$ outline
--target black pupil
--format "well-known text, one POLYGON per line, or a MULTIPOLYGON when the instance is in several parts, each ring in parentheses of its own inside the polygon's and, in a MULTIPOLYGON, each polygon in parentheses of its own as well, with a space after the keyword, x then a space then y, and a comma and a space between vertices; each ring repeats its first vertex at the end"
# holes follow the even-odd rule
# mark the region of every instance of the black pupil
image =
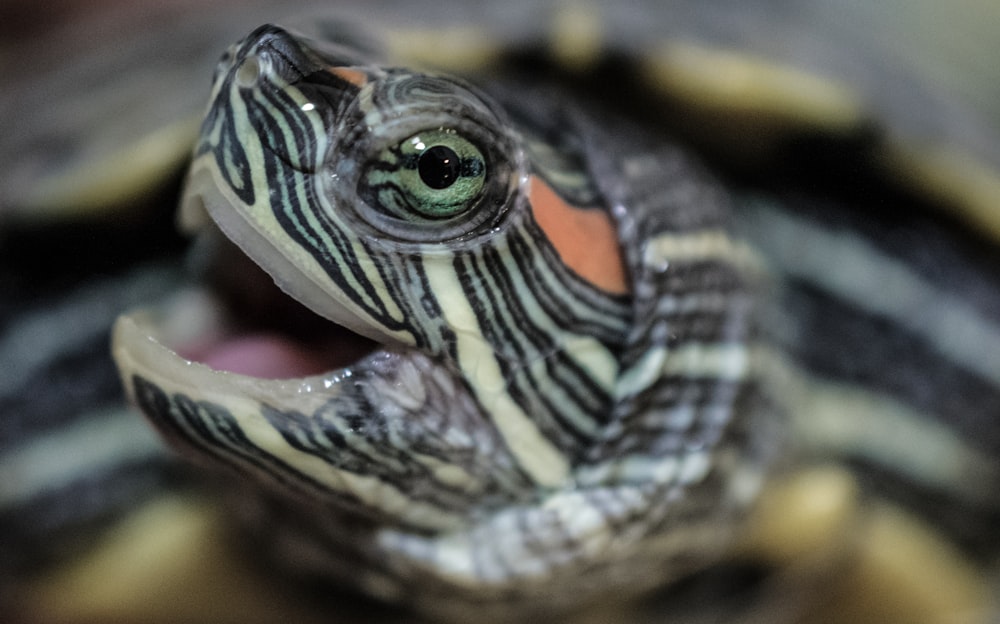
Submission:
POLYGON ((418 161, 418 170, 421 180, 429 187, 435 189, 443 189, 453 185, 461 172, 461 159, 455 151, 445 146, 438 145, 429 148, 420 154, 418 161))

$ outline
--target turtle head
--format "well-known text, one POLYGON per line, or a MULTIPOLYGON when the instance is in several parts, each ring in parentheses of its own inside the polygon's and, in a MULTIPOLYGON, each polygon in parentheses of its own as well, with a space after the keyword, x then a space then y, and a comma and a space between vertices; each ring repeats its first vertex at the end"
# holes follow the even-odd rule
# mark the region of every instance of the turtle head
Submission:
POLYGON ((211 243, 207 271, 225 274, 228 293, 212 296, 223 322, 196 320, 190 301, 122 318, 115 327, 114 350, 126 391, 170 443, 205 466, 228 469, 266 509, 291 544, 269 535, 273 548, 308 553, 323 573, 388 599, 419 603, 436 612, 493 603, 575 604, 588 590, 616 578, 613 590, 640 591, 677 572, 663 569, 664 558, 699 561, 725 541, 711 520, 743 508, 753 487, 731 488, 729 476, 744 456, 741 427, 729 428, 731 410, 746 388, 746 283, 723 226, 718 196, 675 153, 618 157, 613 145, 639 146, 618 136, 598 150, 551 103, 543 115, 495 92, 495 100, 458 79, 397 68, 352 45, 312 42, 267 25, 230 50, 220 64, 189 176, 181 220, 211 243), (661 531, 690 517, 711 537, 691 541, 658 539, 661 531), (282 363, 314 353, 319 365, 300 371, 282 363), (263 342, 260 325, 272 335, 281 326, 282 338, 263 342), (416 597, 410 587, 415 578, 428 580, 416 597), (276 283, 265 298, 245 294, 276 283), (287 300, 295 300, 296 316, 284 313, 287 300), (299 323, 291 347, 288 326, 299 323))
MULTIPOLYGON (((474 466, 471 490, 492 492, 491 496, 463 496, 461 506, 472 510, 537 494, 534 488, 569 484, 571 467, 598 436, 610 407, 630 310, 628 293, 591 280, 547 233, 581 232, 579 224, 562 227, 552 215, 575 212, 540 176, 528 169, 521 139, 498 106, 462 80, 375 64, 369 55, 343 45, 317 44, 266 25, 232 48, 221 61, 187 183, 181 223, 198 231, 215 246, 208 271, 236 262, 223 306, 228 323, 245 326, 247 317, 263 317, 268 330, 290 321, 266 318, 282 315, 284 293, 312 315, 293 348, 241 349, 233 363, 231 343, 248 344, 244 330, 218 329, 173 336, 165 313, 120 322, 115 351, 125 384, 138 404, 175 445, 211 464, 218 456, 177 429, 177 401, 213 402, 239 430, 254 430, 246 423, 275 416, 271 426, 286 435, 296 414, 336 413, 336 422, 311 421, 323 437, 354 437, 360 445, 374 443, 355 424, 362 421, 379 434, 398 425, 409 431, 377 444, 407 471, 424 461, 413 447, 429 444, 416 430, 432 425, 436 460, 451 468, 474 466), (258 379, 261 361, 299 360, 304 347, 322 364, 310 370, 268 364, 270 379, 258 379), (232 290, 259 290, 261 283, 276 284, 274 295, 252 306, 232 290)), ((339 450, 314 451, 356 477, 378 470, 378 459, 361 466, 339 450)), ((454 497, 453 485, 413 473, 395 486, 438 491, 437 496, 454 497)), ((581 220, 613 239, 615 234, 605 210, 590 205, 581 220)), ((366 512, 391 514, 396 522, 412 522, 395 498, 365 508, 366 512)), ((267 472, 257 476, 296 498, 301 496, 297 481, 267 472)), ((598 263, 621 268, 614 239, 609 254, 598 263)), ((287 441, 273 440, 268 455, 288 455, 287 441)), ((593 240, 580 239, 577 247, 593 246, 593 240)))

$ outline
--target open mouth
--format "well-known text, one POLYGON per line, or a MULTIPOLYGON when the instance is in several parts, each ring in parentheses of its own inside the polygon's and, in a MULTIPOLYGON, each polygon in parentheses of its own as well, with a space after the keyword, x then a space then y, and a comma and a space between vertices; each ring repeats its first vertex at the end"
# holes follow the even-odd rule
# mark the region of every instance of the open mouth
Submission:
POLYGON ((196 269, 217 308, 216 316, 219 322, 212 333, 177 346, 179 355, 189 360, 200 362, 214 369, 256 377, 273 379, 296 378, 320 374, 348 366, 376 348, 376 343, 316 314, 282 291, 266 273, 212 224, 201 233, 196 250, 196 269))
POLYGON ((199 284, 177 294, 161 305, 124 316, 116 324, 113 349, 123 376, 138 374, 148 378, 170 380, 182 387, 220 388, 243 376, 248 383, 256 381, 257 389, 266 392, 270 380, 285 382, 292 380, 308 385, 309 379, 334 377, 380 347, 377 343, 316 314, 281 290, 271 277, 222 234, 211 219, 205 219, 195 244, 192 259, 199 284))

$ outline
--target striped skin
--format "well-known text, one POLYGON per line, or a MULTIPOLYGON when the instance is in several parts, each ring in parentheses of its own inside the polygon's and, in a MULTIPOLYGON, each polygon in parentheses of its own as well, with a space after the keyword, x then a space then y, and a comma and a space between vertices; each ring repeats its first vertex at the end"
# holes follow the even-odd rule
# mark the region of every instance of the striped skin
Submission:
POLYGON ((172 215, 166 210, 156 219, 111 230, 81 223, 42 231, 17 228, 5 221, 0 249, 0 612, 5 620, 13 619, 6 610, 12 587, 29 575, 79 553, 101 529, 149 499, 174 489, 184 481, 184 471, 156 437, 136 423, 136 415, 122 401, 120 382, 109 352, 110 329, 116 317, 129 309, 162 299, 181 283, 178 259, 183 241, 170 230, 172 215))
MULTIPOLYGON (((801 433, 809 440, 813 450, 840 458, 846 455, 862 462, 870 472, 883 473, 887 472, 892 473, 901 472, 905 480, 913 480, 919 483, 932 486, 932 490, 936 490, 937 494, 931 498, 926 496, 926 491, 916 490, 916 496, 925 496, 920 502, 924 507, 931 506, 940 509, 951 505, 957 493, 967 501, 978 502, 979 506, 985 503, 988 509, 991 504, 995 510, 995 502, 990 504, 991 485, 994 481, 988 478, 995 465, 988 451, 983 453, 981 448, 991 449, 992 432, 996 429, 990 426, 994 412, 989 409, 992 398, 991 384, 974 383, 970 384, 962 382, 962 378, 945 370, 946 374, 940 375, 933 373, 927 375, 926 370, 935 371, 941 355, 936 343, 945 343, 949 341, 934 338, 931 332, 902 334, 903 340, 897 338, 896 342, 906 344, 915 341, 924 342, 935 347, 926 351, 925 356, 916 360, 917 366, 907 364, 909 383, 888 383, 874 384, 863 378, 859 386, 857 376, 851 373, 850 366, 851 358, 848 354, 854 354, 866 350, 861 348, 873 343, 879 343, 881 339, 881 329, 886 325, 896 328, 904 326, 912 318, 905 307, 899 307, 887 313, 884 306, 871 305, 871 297, 866 301, 864 297, 858 297, 855 291, 834 285, 826 284, 824 280, 812 274, 801 275, 801 270, 794 267, 784 269, 795 281, 796 288, 792 289, 793 294, 789 296, 787 304, 800 311, 811 316, 815 320, 808 322, 796 322, 803 328, 799 335, 821 335, 825 333, 814 328, 822 327, 823 314, 817 314, 816 310, 824 310, 835 309, 843 313, 843 306, 835 307, 831 306, 831 301, 837 304, 841 304, 846 300, 851 302, 848 311, 856 313, 852 315, 843 315, 845 319, 844 325, 848 327, 858 324, 858 320, 866 315, 875 318, 880 319, 882 324, 870 323, 877 330, 864 337, 863 332, 857 332, 852 336, 850 331, 841 331, 837 334, 841 339, 832 338, 815 341, 804 341, 798 344, 814 345, 806 353, 792 361, 797 365, 803 365, 811 371, 806 376, 796 369, 789 369, 789 362, 785 361, 780 364, 786 375, 790 377, 794 374, 794 378, 789 381, 787 389, 795 399, 802 402, 806 409, 794 411, 796 415, 808 414, 809 417, 799 419, 797 433, 801 433), (867 418, 854 419, 841 426, 843 420, 841 416, 848 410, 858 414, 879 413, 882 417, 876 421, 877 426, 866 426, 867 418), (966 432, 960 436, 954 436, 951 424, 955 421, 961 421, 965 413, 972 414, 964 428, 966 432), (931 454, 925 449, 931 449, 934 457, 947 456, 952 453, 964 458, 960 461, 945 462, 924 460, 931 454), (979 446, 981 451, 979 456, 982 461, 975 459, 976 455, 966 455, 966 450, 971 446, 979 446), (841 353, 840 357, 836 358, 840 363, 837 367, 833 367, 828 364, 835 358, 828 358, 827 353, 841 353), (938 406, 927 405, 927 397, 946 397, 937 399, 938 406), (917 432, 913 435, 901 436, 896 434, 901 431, 917 432), (812 420, 819 420, 825 426, 817 428, 812 420), (874 471, 870 470, 874 462, 880 469, 874 471), (964 388, 961 392, 954 392, 955 387, 964 388), (924 404, 919 405, 920 401, 914 398, 919 395, 924 404), (796 290, 801 290, 805 294, 800 293, 796 296, 796 290), (932 365, 928 368, 924 367, 926 362, 932 365), (931 422, 934 426, 927 426, 926 422, 931 422), (913 449, 922 449, 918 454, 913 449), (812 418, 812 414, 818 414, 817 418, 812 418), (895 443, 886 444, 887 439, 895 443), (953 384, 957 378, 960 384, 953 384), (856 314, 860 310, 866 314, 856 314), (885 392, 887 386, 891 394, 885 392), (886 435, 886 430, 890 431, 890 435, 886 435), (842 339, 846 335, 848 340, 842 339), (835 347, 831 350, 831 345, 835 347)), ((875 249, 881 253, 873 255, 868 253, 863 254, 866 262, 874 261, 876 267, 880 266, 887 257, 894 259, 908 268, 913 260, 904 254, 900 254, 898 245, 894 247, 890 246, 892 253, 887 254, 883 246, 883 233, 862 227, 858 233, 859 224, 845 222, 833 229, 841 229, 841 226, 855 238, 863 242, 862 249, 875 249)), ((788 212, 784 216, 796 217, 797 227, 790 229, 794 234, 793 238, 803 237, 807 240, 816 241, 822 243, 827 240, 831 224, 831 219, 817 219, 811 214, 806 220, 798 213, 803 205, 814 205, 809 201, 779 205, 770 204, 767 208, 788 212), (809 226, 803 229, 802 225, 809 226)), ((942 304, 935 309, 946 311, 942 318, 956 318, 948 311, 954 309, 956 300, 959 305, 968 308, 968 301, 983 300, 983 293, 992 290, 993 286, 967 288, 970 282, 974 283, 977 280, 969 280, 967 276, 962 278, 954 280, 955 284, 947 284, 947 291, 953 295, 944 299, 942 304)), ((5 448, 0 454, 11 461, 0 466, 0 474, 7 475, 11 474, 7 469, 14 465, 13 474, 17 475, 22 466, 32 466, 21 462, 23 458, 36 456, 29 452, 20 452, 27 451, 46 449, 45 443, 34 447, 26 440, 15 435, 15 442, 23 447, 10 452, 10 448, 5 448)), ((951 271, 956 265, 951 261, 929 271, 925 267, 919 271, 909 272, 920 277, 919 285, 923 292, 929 293, 935 297, 944 292, 940 283, 933 283, 927 279, 928 273, 933 274, 938 272, 951 276, 951 271), (927 285, 933 285, 933 289, 927 289, 927 285)), ((960 370, 980 370, 983 364, 988 364, 991 360, 988 349, 965 351, 973 357, 959 358, 959 362, 969 363, 956 367, 960 370)), ((67 449, 67 455, 76 455, 75 449, 77 445, 88 439, 87 433, 90 429, 86 426, 72 431, 67 435, 59 436, 56 441, 66 443, 61 448, 67 449)), ((922 127, 929 122, 939 118, 939 115, 929 113, 921 106, 913 105, 909 99, 900 99, 901 107, 897 107, 895 111, 920 110, 925 113, 918 121, 922 127), (927 119, 923 117, 932 117, 935 119, 927 119)), ((787 260, 787 255, 782 255, 780 245, 771 250, 768 246, 772 244, 766 234, 761 245, 767 254, 776 256, 774 262, 778 266, 780 272, 783 264, 795 264, 787 260)), ((892 358, 886 357, 881 360, 882 363, 891 362, 892 366, 885 366, 881 373, 882 377, 892 377, 891 373, 886 372, 898 362, 909 362, 911 358, 902 356, 903 351, 897 350, 892 358)), ((109 434, 113 436, 117 433, 121 433, 117 426, 122 420, 114 417, 104 419, 100 418, 101 414, 94 414, 99 417, 94 420, 94 424, 106 423, 110 425, 108 429, 109 434)), ((30 523, 38 525, 39 513, 38 508, 29 506, 26 508, 14 509, 15 513, 26 513, 29 518, 28 523, 21 522, 22 526, 30 523)), ((141 59, 143 75, 149 76, 159 83, 161 79, 159 72, 148 72, 148 55, 133 55, 137 62, 141 59)), ((683 33, 685 37, 689 36, 690 25, 689 20, 679 19, 670 19, 671 27, 683 33)), ((829 262, 825 263, 822 261, 830 247, 819 244, 816 248, 824 251, 815 255, 816 261, 811 263, 814 266, 830 266, 829 262)), ((926 38, 920 37, 906 37, 911 45, 921 45, 921 52, 912 56, 922 58, 924 54, 923 50, 926 46, 926 38)), ((747 4, 745 10, 741 5, 740 10, 744 10, 750 14, 756 13, 762 16, 771 16, 771 12, 762 10, 760 6, 752 4, 747 4)), ((75 102, 84 93, 79 93, 80 80, 63 81, 75 90, 72 98, 66 98, 75 102)), ((8 432, 13 431, 18 434, 19 417, 21 413, 15 415, 13 426, 10 423, 9 414, 4 414, 8 432)), ((881 123, 892 123, 903 116, 891 113, 882 113, 877 120, 881 123)), ((957 516, 960 522, 967 523, 966 513, 967 507, 963 506, 954 510, 952 515, 957 516)), ((132 447, 125 449, 125 453, 117 457, 126 463, 131 455, 137 451, 142 452, 139 448, 132 447)), ((20 330, 22 326, 18 323, 16 327, 6 328, 11 336, 16 338, 21 337, 20 330)), ((20 546, 22 542, 18 539, 11 539, 11 533, 4 531, 6 545, 13 544, 20 546)), ((65 489, 70 491, 75 495, 87 493, 71 482, 65 489)), ((33 480, 25 483, 33 487, 50 487, 51 482, 46 483, 39 480, 33 480)), ((777 42, 776 45, 783 47, 787 46, 786 37, 769 37, 769 41, 777 42)), ((879 366, 879 361, 876 357, 867 364, 867 370, 877 370, 879 366)), ((777 224, 773 231, 777 231, 781 226, 781 219, 764 219, 763 223, 777 224)), ((975 260, 974 264, 981 268, 991 266, 988 257, 985 261, 981 259, 975 260)), ((940 251, 940 245, 932 245, 926 253, 932 257, 940 251)), ((932 328, 937 326, 934 319, 939 315, 935 312, 926 316, 932 321, 926 327, 932 328)), ((655 24, 657 28, 663 28, 662 19, 649 19, 644 21, 655 24)), ((729 77, 728 72, 705 72, 710 77, 722 76, 729 77)), ((7 501, 14 501, 15 506, 24 503, 24 499, 20 499, 15 496, 7 499, 7 501)), ((53 476, 57 479, 66 474, 53 471, 44 473, 48 476, 53 476)), ((50 393, 46 393, 46 397, 41 400, 50 403, 57 402, 50 393)), ((772 85, 764 88, 765 95, 773 99, 772 85)), ((861 23, 868 24, 867 20, 846 20, 842 22, 852 24, 861 23)), ((128 82, 132 82, 129 72, 114 72, 123 76, 128 82)), ((39 395, 33 391, 35 385, 26 383, 27 393, 39 395)), ((956 77, 965 77, 964 73, 949 71, 949 76, 956 77)), ((236 16, 226 15, 226 22, 231 28, 233 20, 236 16)), ((885 273, 876 271, 872 274, 881 276, 897 274, 892 271, 885 273)), ((38 110, 50 111, 55 109, 49 106, 33 107, 38 110)), ((197 30, 200 33, 205 30, 203 21, 199 20, 197 30)), ((616 40, 621 37, 621 33, 613 35, 604 32, 608 37, 616 40)), ((865 54, 856 51, 849 55, 852 59, 865 54)), ((9 558, 0 555, 0 560, 5 564, 11 563, 9 558)), ((114 122, 117 127, 121 125, 120 115, 116 115, 114 122)), ((937 180, 931 184, 940 184, 941 176, 937 175, 931 180, 937 180)), ((74 76, 78 75, 79 71, 74 64, 71 68, 74 76)), ((993 83, 989 81, 979 81, 986 88, 993 83)), ((939 332, 937 336, 946 336, 956 332, 939 332)), ((440 32, 436 28, 432 34, 435 38, 440 37, 440 32)), ((65 481, 57 481, 57 486, 62 487, 67 485, 65 481)), ((770 226, 758 228, 768 232, 773 230, 770 226)), ((972 529, 972 531, 982 531, 982 524, 972 529)), ((75 317, 72 323, 74 328, 78 327, 78 323, 75 317)), ((174 37, 179 41, 186 41, 187 37, 174 37)), ((960 236, 957 240, 968 243, 967 239, 960 236)), ((73 503, 69 503, 76 511, 81 509, 73 503)), ((875 25, 870 27, 874 30, 879 28, 877 19, 875 25)), ((25 66, 30 66, 34 72, 35 63, 30 63, 25 66)), ((725 143, 727 147, 731 145, 729 136, 725 143)), ((845 249, 855 249, 854 245, 847 245, 845 249)), ((743 23, 751 20, 740 19, 735 21, 743 23)), ((120 472, 127 471, 116 471, 110 476, 115 477, 120 472)), ((236 19, 246 19, 246 15, 241 15, 236 19)), ((981 44, 978 39, 970 38, 970 42, 975 41, 981 44)), ((78 193, 79 188, 72 188, 73 193, 78 193)), ((4 491, 9 494, 12 490, 6 487, 4 491)), ((95 465, 91 465, 91 470, 96 473, 95 465)), ((742 50, 742 44, 737 44, 736 48, 742 50)), ((809 189, 808 193, 818 193, 813 189, 809 189)), ((108 398, 113 400, 113 394, 109 392, 108 398)), ((438 48, 427 45, 427 50, 438 48)), ((822 206, 821 209, 829 209, 831 206, 822 206)), ((793 340, 788 340, 792 345, 797 343, 793 340)), ((664 32, 660 31, 657 36, 663 36, 664 32)), ((844 8, 837 5, 838 12, 844 8)), ((975 332, 981 337, 984 332, 975 332)), ((782 25, 782 30, 786 29, 788 25, 782 25)), ((989 216, 989 205, 985 215, 989 216)), ((842 270, 834 273, 846 274, 842 270)), ((723 10, 729 11, 734 9, 730 7, 723 10)), ((987 305, 984 309, 988 312, 990 308, 987 305)), ((739 96, 738 100, 743 102, 743 97, 739 96)), ((58 123, 52 126, 62 128, 58 123)), ((589 131, 587 124, 581 124, 589 131)), ((13 490, 17 495, 19 487, 13 490)), ((969 531, 968 527, 964 527, 965 532, 969 531)), ((15 96, 15 101, 18 101, 15 89, 15 96)), ((593 92, 584 96, 593 96, 593 92)), ((11 293, 5 290, 5 296, 11 293)), ((962 183, 961 188, 968 187, 962 183)), ((988 313, 983 315, 983 317, 989 317, 988 313)), ((847 78, 855 78, 852 74, 847 78)), ((110 489, 114 489, 114 481, 110 489)), ((592 17, 595 22, 600 20, 592 17)), ((14 343, 22 342, 15 339, 14 343)), ((22 493, 25 488, 19 488, 22 493)), ((157 93, 158 98, 163 94, 157 93)), ((773 21, 768 17, 766 21, 773 21)), ((794 45, 788 49, 795 49, 794 45)), ((102 255, 106 251, 101 249, 102 255)), ((3 303, 10 303, 9 299, 3 303)), ((891 483, 895 487, 898 483, 891 483)), ((656 14, 650 11, 651 16, 656 14)), ((97 357, 88 355, 88 358, 97 357)), ((156 28, 161 29, 162 24, 156 28)), ((988 341, 982 343, 989 345, 988 341)), ((964 344, 969 344, 967 339, 964 344)), ((115 501, 115 506, 120 502, 115 501)), ((921 12, 913 12, 914 15, 921 12)), ((448 52, 454 56, 454 52, 448 52)), ((875 72, 877 76, 881 72, 875 72)), ((47 97, 47 101, 53 98, 47 97)), ((963 530, 962 526, 957 530, 963 530)), ((92 90, 88 87, 87 92, 92 90)), ((70 358, 69 362, 75 361, 70 358)), ((191 46, 185 44, 186 48, 191 46)), ((617 40, 612 43, 617 44, 617 40)))
POLYGON ((772 301, 780 309, 781 329, 770 332, 784 356, 770 362, 784 381, 783 398, 793 418, 795 436, 810 454, 850 462, 872 488, 927 517, 983 561, 995 559, 1000 543, 995 527, 1000 519, 1000 335, 998 252, 966 229, 930 218, 915 201, 904 211, 884 210, 874 202, 848 207, 793 196, 785 206, 757 197, 749 199, 739 219, 781 281, 772 301))
POLYGON ((387 346, 348 367, 308 380, 274 383, 215 375, 142 341, 148 326, 122 321, 116 351, 130 394, 168 439, 196 460, 237 470, 273 555, 379 596, 454 618, 567 607, 608 592, 641 591, 711 562, 759 486, 768 458, 786 436, 808 455, 851 462, 876 490, 912 506, 988 559, 996 550, 997 487, 996 279, 992 251, 968 232, 908 205, 916 214, 879 209, 893 194, 825 200, 755 188, 728 193, 706 179, 683 153, 623 123, 499 86, 484 100, 461 82, 375 67, 347 48, 328 47, 324 57, 267 28, 234 49, 218 77, 191 181, 188 217, 193 222, 202 203, 220 227, 288 291, 316 311, 387 346), (426 129, 442 126, 476 138, 502 174, 486 181, 483 210, 450 221, 401 225, 371 211, 401 150, 387 161, 378 155, 426 129), (558 236, 557 214, 577 213, 588 236, 605 241, 611 219, 623 264, 601 272, 558 236), (779 432, 774 414, 790 413, 792 427, 779 432))
POLYGON ((455 618, 568 608, 606 596, 638 593, 709 563, 725 546, 743 509, 753 500, 775 443, 772 408, 750 362, 756 270, 748 260, 719 252, 741 247, 727 237, 728 200, 681 152, 644 141, 641 134, 586 135, 595 119, 559 119, 555 101, 547 116, 505 100, 504 109, 458 80, 378 67, 345 46, 326 44, 313 48, 275 27, 263 27, 232 49, 220 66, 189 181, 186 219, 196 223, 200 208, 290 294, 314 311, 384 345, 369 356, 321 376, 274 382, 215 372, 181 359, 143 336, 157 328, 139 319, 122 319, 116 330, 115 353, 128 393, 169 442, 199 462, 232 470, 273 521, 263 528, 277 556, 306 551, 314 570, 378 596, 455 618), (435 219, 406 213, 407 144, 444 128, 479 147, 487 172, 482 188, 457 214, 435 219), (585 244, 617 252, 595 263, 560 231, 559 219, 569 216, 585 244))

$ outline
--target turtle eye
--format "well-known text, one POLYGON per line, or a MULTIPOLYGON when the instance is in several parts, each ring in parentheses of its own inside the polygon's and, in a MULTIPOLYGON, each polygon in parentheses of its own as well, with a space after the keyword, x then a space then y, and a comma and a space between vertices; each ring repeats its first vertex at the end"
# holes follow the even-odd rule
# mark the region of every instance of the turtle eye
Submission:
POLYGON ((471 142, 452 129, 435 129, 417 133, 393 147, 382 150, 362 178, 360 191, 370 205, 388 215, 405 220, 444 220, 462 215, 476 206, 484 188, 487 176, 487 163, 482 151, 471 142))
POLYGON ((330 173, 319 178, 333 214, 351 219, 350 227, 379 245, 461 243, 497 234, 512 208, 518 206, 524 169, 520 147, 507 119, 492 102, 453 79, 392 70, 385 77, 368 82, 354 98, 341 120, 331 130, 332 143, 324 166, 330 173))

